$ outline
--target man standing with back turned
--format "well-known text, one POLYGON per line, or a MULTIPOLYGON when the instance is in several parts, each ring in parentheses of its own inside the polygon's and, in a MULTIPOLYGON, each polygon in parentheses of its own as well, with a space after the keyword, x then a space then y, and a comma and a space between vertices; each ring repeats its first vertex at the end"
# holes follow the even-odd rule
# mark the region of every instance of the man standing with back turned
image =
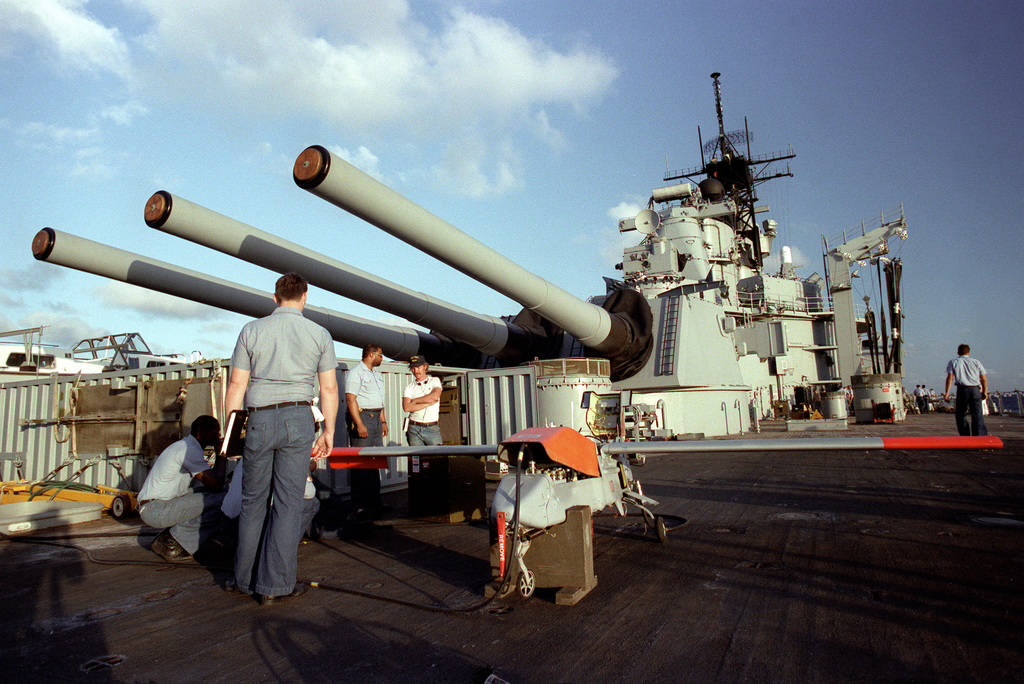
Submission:
POLYGON ((305 585, 296 586, 298 544, 302 537, 301 522, 304 492, 312 448, 316 457, 326 457, 332 449, 339 401, 333 340, 326 330, 301 315, 307 298, 307 283, 299 274, 287 273, 277 281, 273 300, 279 305, 269 316, 247 323, 241 331, 231 359, 232 370, 225 401, 226 412, 241 409, 244 404, 248 411, 243 459, 244 472, 238 546, 235 559, 235 584, 228 589, 258 596, 264 605, 305 594, 305 585), (317 438, 311 409, 315 380, 319 380, 320 407, 324 417, 324 429, 317 438))
POLYGON ((970 347, 966 344, 960 344, 958 348, 958 357, 949 361, 947 365, 947 375, 943 399, 949 400, 951 386, 955 382, 957 386, 955 405, 955 417, 958 433, 963 436, 988 434, 984 421, 982 403, 987 397, 987 380, 985 368, 980 362, 970 357, 970 347), (967 422, 966 416, 969 411, 972 423, 967 422))

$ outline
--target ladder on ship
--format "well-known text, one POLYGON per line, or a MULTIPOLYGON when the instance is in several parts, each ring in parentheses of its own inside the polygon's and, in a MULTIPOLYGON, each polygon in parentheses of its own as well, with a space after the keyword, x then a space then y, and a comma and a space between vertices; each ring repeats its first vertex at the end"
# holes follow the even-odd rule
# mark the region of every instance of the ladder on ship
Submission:
POLYGON ((674 368, 676 340, 679 315, 679 304, 680 296, 668 296, 662 311, 662 335, 660 351, 659 375, 671 375, 674 368))

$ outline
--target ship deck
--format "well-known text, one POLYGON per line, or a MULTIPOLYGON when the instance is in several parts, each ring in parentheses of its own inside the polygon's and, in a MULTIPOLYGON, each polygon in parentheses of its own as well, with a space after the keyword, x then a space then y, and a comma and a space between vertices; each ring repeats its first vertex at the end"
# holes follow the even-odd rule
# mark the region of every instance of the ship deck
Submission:
MULTIPOLYGON (((654 457, 635 471, 647 495, 660 500, 659 511, 688 519, 663 545, 651 539, 639 517, 595 517, 594 564, 599 585, 576 606, 559 606, 544 589, 528 600, 514 595, 475 612, 453 612, 481 604, 490 575, 486 524, 443 525, 392 520, 352 539, 304 542, 299 549, 299 576, 337 589, 311 588, 305 597, 268 606, 223 591, 230 556, 217 548, 177 567, 161 563, 147 548, 155 532, 135 519, 95 521, 39 534, 78 548, 0 541, 0 663, 9 681, 226 681, 481 682, 490 673, 514 684, 529 682, 1010 682, 1024 677, 1024 419, 989 416, 989 430, 1006 444, 998 451, 892 451, 716 453, 654 457)), ((898 425, 853 425, 843 432, 786 432, 780 424, 762 423, 762 433, 742 438, 955 435, 951 414, 927 414, 898 425)))

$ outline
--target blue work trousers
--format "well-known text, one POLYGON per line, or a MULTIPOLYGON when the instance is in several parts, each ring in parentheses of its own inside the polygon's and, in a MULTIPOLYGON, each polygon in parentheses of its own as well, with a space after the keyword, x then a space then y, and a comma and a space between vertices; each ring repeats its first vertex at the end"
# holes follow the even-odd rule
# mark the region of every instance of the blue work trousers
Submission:
POLYGON ((982 398, 980 388, 976 386, 957 385, 955 404, 955 418, 959 436, 975 436, 988 434, 985 424, 982 406, 982 398), (970 425, 966 419, 969 413, 971 420, 970 425))
POLYGON ((303 496, 315 434, 313 415, 308 405, 251 411, 247 421, 243 459, 244 471, 238 545, 235 558, 235 581, 239 589, 267 596, 281 596, 294 591, 297 573, 297 548, 302 536, 303 496))
POLYGON ((225 492, 215 493, 200 488, 181 496, 167 500, 153 500, 145 503, 139 515, 147 525, 157 528, 168 528, 172 537, 190 554, 194 554, 205 541, 220 528, 223 520, 221 506, 225 492))
MULTIPOLYGON (((348 471, 351 496, 352 502, 359 511, 378 511, 382 508, 381 491, 380 469, 353 468, 348 471)), ((353 447, 383 446, 383 428, 380 411, 365 411, 361 411, 360 417, 368 433, 367 438, 360 438, 354 422, 349 417, 348 426, 349 445, 353 447)))
POLYGON ((408 446, 418 446, 441 445, 442 440, 438 424, 430 426, 423 426, 410 423, 406 434, 408 446))

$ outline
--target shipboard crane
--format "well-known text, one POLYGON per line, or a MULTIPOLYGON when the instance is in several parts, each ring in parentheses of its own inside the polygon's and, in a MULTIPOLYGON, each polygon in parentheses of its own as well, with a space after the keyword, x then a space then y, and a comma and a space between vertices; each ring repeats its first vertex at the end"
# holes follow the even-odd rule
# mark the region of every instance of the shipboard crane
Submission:
MULTIPOLYGON (((834 312, 839 374, 843 384, 849 384, 851 376, 867 372, 862 354, 863 348, 859 337, 857 316, 854 309, 853 284, 852 264, 865 265, 872 261, 877 264, 885 261, 885 270, 888 281, 888 296, 893 338, 893 345, 890 352, 887 342, 884 346, 888 360, 884 372, 901 372, 902 314, 899 291, 901 263, 886 256, 889 252, 888 242, 893 238, 907 239, 907 227, 902 204, 897 216, 887 220, 884 213, 879 217, 877 226, 870 230, 862 224, 861 235, 850 237, 844 232, 840 244, 833 246, 823 238, 828 289, 834 312)), ((869 348, 875 349, 877 345, 872 341, 869 348)), ((882 368, 871 368, 876 374, 882 368)))

